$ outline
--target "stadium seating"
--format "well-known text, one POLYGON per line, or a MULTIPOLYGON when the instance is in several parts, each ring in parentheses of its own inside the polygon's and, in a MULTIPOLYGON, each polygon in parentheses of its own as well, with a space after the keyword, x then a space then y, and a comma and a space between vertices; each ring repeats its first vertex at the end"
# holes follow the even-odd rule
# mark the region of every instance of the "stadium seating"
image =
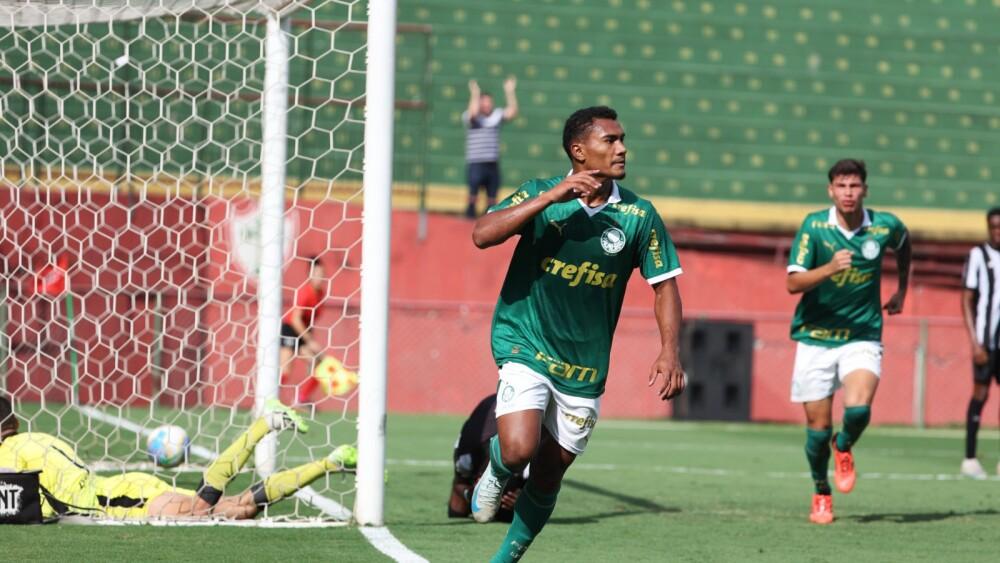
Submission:
MULTIPOLYGON (((1000 6, 987 0, 921 3, 819 2, 808 7, 791 0, 759 2, 612 0, 469 2, 462 0, 402 0, 399 20, 433 25, 433 86, 428 168, 431 183, 462 184, 464 134, 459 117, 468 99, 467 80, 476 78, 502 102, 501 79, 510 73, 520 77, 521 115, 503 135, 505 186, 533 176, 560 173, 566 165, 558 142, 563 120, 572 109, 593 103, 616 106, 628 131, 632 162, 629 185, 646 194, 697 198, 803 202, 824 201, 823 176, 833 160, 854 155, 870 161, 873 204, 977 210, 1000 202, 993 183, 1000 175, 1000 165, 983 158, 999 151, 1000 114, 996 77, 989 72, 1000 52, 990 35, 1000 21, 1000 6)), ((406 81, 408 52, 399 55, 401 80, 406 81)))
MULTIPOLYGON (((467 81, 476 78, 503 103, 501 82, 508 74, 518 75, 521 116, 507 127, 502 138, 504 185, 509 188, 527 178, 557 174, 567 167, 558 140, 564 118, 575 108, 596 103, 616 106, 628 131, 631 154, 629 186, 646 195, 729 201, 815 203, 824 201, 823 173, 838 157, 859 156, 871 163, 872 204, 976 211, 1000 202, 994 183, 1000 176, 1000 165, 988 158, 1000 152, 1000 84, 992 70, 1000 53, 994 30, 1000 27, 1000 6, 993 0, 938 1, 919 3, 823 2, 679 0, 515 0, 500 3, 459 0, 400 0, 397 64, 397 180, 453 188, 457 202, 464 179, 464 133, 460 118, 468 99, 467 81)), ((0 33, 0 47, 11 54, 0 65, 0 85, 16 87, 3 97, 6 108, 33 116, 29 126, 15 131, 0 121, 0 149, 18 162, 30 150, 32 161, 71 166, 96 154, 104 174, 161 173, 185 177, 196 160, 208 174, 239 179, 258 176, 259 144, 231 145, 234 127, 259 131, 263 25, 240 28, 194 15, 173 23, 91 25, 87 42, 76 37, 72 55, 59 59, 59 33, 6 29, 0 33), (212 36, 220 49, 236 49, 243 63, 219 66, 212 36), (173 24, 199 41, 160 43, 173 24), (186 86, 164 103, 154 102, 176 75, 186 86), (253 77, 248 86, 232 91, 244 72, 253 77)), ((288 170, 292 185, 331 182, 356 185, 360 175, 364 74, 363 29, 340 28, 333 43, 293 22, 289 134, 293 157, 288 170)), ((342 4, 297 11, 291 18, 344 21, 350 7, 342 4)))

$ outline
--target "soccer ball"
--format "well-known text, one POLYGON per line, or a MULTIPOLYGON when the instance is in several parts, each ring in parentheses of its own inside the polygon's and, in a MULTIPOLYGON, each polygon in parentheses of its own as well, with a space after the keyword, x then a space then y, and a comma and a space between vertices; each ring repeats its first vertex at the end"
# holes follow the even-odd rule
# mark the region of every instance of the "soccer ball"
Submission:
POLYGON ((178 465, 186 459, 190 441, 185 430, 177 425, 163 425, 153 430, 147 440, 147 453, 155 464, 162 467, 173 467, 178 465))
POLYGON ((357 387, 359 379, 356 373, 345 368, 340 361, 331 357, 326 357, 317 366, 314 372, 314 377, 317 379, 327 395, 336 396, 342 396, 348 394, 357 387))

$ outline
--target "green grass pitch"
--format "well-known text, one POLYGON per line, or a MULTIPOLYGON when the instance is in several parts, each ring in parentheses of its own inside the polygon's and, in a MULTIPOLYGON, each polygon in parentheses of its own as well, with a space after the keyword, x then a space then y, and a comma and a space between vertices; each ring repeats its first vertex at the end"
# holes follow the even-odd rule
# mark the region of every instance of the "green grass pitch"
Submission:
MULTIPOLYGON (((800 426, 749 424, 601 421, 586 452, 569 471, 553 518, 525 557, 524 561, 852 561, 994 561, 1000 520, 1000 479, 977 482, 955 478, 962 452, 961 433, 955 430, 919 432, 905 429, 871 427, 856 448, 859 483, 850 495, 834 494, 835 524, 821 528, 807 522, 811 488, 803 453, 804 431, 800 426)), ((386 561, 354 528, 278 529, 111 527, 53 525, 2 528, 4 556, 10 560, 277 560, 386 561)), ((445 518, 445 505, 449 489, 451 448, 461 423, 461 417, 393 415, 389 417, 387 522, 395 537, 429 561, 487 561, 505 532, 504 524, 481 525, 445 518)), ((996 464, 996 429, 980 432, 985 465, 991 470, 996 464)), ((299 438, 287 450, 291 459, 319 451, 317 446, 299 438)), ((83 454, 99 442, 83 439, 83 454)), ((335 433, 350 424, 334 425, 335 433)))

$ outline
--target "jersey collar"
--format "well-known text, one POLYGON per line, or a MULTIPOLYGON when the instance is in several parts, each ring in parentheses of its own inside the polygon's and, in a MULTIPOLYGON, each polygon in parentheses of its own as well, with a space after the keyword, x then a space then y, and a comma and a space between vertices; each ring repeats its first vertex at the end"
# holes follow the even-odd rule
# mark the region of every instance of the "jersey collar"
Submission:
MULTIPOLYGON (((576 200, 589 216, 592 217, 601 211, 607 206, 611 204, 619 203, 621 199, 619 187, 616 181, 612 179, 612 190, 606 202, 596 207, 588 207, 584 201, 580 198, 576 200)), ((573 171, 571 170, 567 173, 567 177, 572 175, 573 171)))
POLYGON ((872 225, 871 216, 868 210, 863 208, 863 221, 860 227, 854 230, 848 230, 842 227, 837 219, 836 209, 835 206, 831 206, 828 213, 828 223, 837 227, 838 230, 849 240, 859 232, 864 229, 872 225))

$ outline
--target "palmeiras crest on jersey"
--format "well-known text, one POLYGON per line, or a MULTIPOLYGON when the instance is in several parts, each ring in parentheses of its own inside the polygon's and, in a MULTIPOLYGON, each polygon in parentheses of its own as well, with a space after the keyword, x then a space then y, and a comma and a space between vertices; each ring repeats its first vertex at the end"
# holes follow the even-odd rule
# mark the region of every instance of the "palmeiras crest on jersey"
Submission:
POLYGON ((612 227, 605 230, 601 235, 600 242, 603 249, 607 254, 614 255, 619 253, 624 247, 626 243, 625 233, 620 229, 616 227, 612 227))
POLYGON ((873 239, 869 239, 862 242, 861 251, 863 257, 869 260, 873 260, 877 258, 881 249, 879 243, 873 239))

